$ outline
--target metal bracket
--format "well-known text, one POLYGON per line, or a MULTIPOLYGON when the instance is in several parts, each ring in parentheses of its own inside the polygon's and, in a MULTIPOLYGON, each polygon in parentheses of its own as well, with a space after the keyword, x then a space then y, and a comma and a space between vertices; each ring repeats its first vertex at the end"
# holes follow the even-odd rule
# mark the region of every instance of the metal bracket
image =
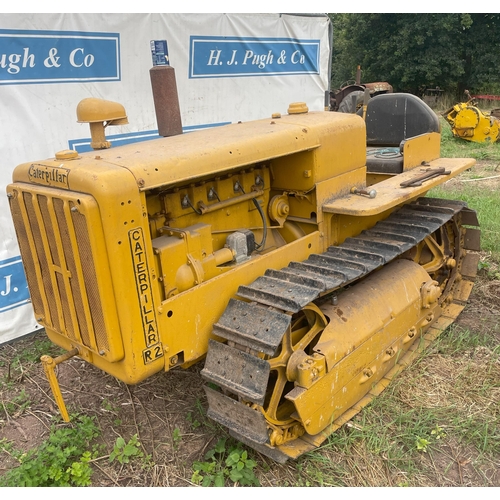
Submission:
POLYGON ((41 361, 52 391, 62 417, 65 422, 69 422, 70 420, 62 395, 58 381, 55 372, 55 367, 59 364, 69 359, 74 356, 79 354, 78 348, 76 348, 56 358, 55 359, 48 355, 44 355, 41 357, 41 361))

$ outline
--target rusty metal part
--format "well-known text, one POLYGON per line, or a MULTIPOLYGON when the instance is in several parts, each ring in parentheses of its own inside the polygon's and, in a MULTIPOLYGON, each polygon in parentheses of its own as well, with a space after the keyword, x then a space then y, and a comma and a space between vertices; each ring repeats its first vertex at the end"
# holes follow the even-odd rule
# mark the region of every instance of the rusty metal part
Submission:
POLYGON ((268 438, 266 421, 263 415, 256 412, 250 407, 240 403, 236 400, 222 394, 207 386, 204 387, 207 396, 209 408, 207 414, 209 417, 223 425, 229 427, 239 434, 247 436, 252 442, 263 444, 267 442, 268 438))
POLYGON ((440 168, 434 169, 426 169, 425 173, 418 175, 412 179, 401 183, 400 184, 401 187, 412 187, 421 186, 425 181, 441 175, 449 175, 451 171, 446 171, 444 167, 440 168))
POLYGON ((156 66, 150 69, 150 76, 156 116, 158 125, 158 131, 160 136, 167 137, 182 134, 182 124, 174 68, 170 66, 156 66))
MULTIPOLYGON (((365 90, 368 90, 370 96, 375 96, 380 94, 391 93, 393 92, 393 87, 387 82, 381 82, 361 83, 360 68, 358 67, 356 79, 345 83, 340 89, 330 92, 330 111, 342 111, 340 104, 347 99, 351 99, 350 94, 356 92, 359 96, 363 95, 365 90)), ((348 106, 346 108, 345 103, 343 108, 344 112, 353 112, 353 109, 348 106)))
POLYGON ((367 196, 370 198, 375 198, 377 193, 375 189, 359 189, 355 187, 354 186, 351 190, 351 193, 361 195, 367 196))
POLYGON ((477 99, 492 100, 500 100, 500 95, 476 95, 472 96, 473 99, 477 99))
POLYGON ((364 86, 357 84, 348 85, 335 92, 331 92, 331 99, 330 99, 332 111, 338 111, 341 103, 353 92, 364 92, 364 86))
POLYGON ((207 360, 203 372, 203 376, 208 380, 248 401, 261 405, 264 404, 265 397, 270 370, 269 364, 264 360, 238 349, 210 339, 209 344, 211 355, 207 360))
POLYGON ((363 84, 370 92, 371 95, 377 95, 383 93, 392 93, 393 91, 393 87, 387 82, 370 82, 372 83, 367 83, 363 84))
POLYGON ((213 333, 218 336, 223 337, 231 341, 237 342, 241 345, 263 352, 269 355, 273 355, 278 347, 285 332, 290 325, 292 319, 289 315, 262 307, 256 307, 252 304, 231 298, 225 313, 213 327, 213 333))

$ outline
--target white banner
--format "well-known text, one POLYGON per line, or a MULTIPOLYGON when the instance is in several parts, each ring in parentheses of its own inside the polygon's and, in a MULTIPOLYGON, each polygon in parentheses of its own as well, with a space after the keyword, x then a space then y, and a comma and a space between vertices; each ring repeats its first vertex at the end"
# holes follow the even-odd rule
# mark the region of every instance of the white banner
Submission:
POLYGON ((330 21, 325 15, 235 14, 2 14, 0 21, 0 101, 1 111, 0 226, 2 238, 0 244, 0 344, 36 330, 38 326, 33 315, 5 190, 15 166, 21 163, 54 157, 55 152, 70 148, 81 152, 91 150, 89 125, 76 122, 76 106, 83 98, 94 97, 120 102, 126 108, 129 124, 108 129, 107 138, 115 147, 121 144, 158 137, 149 71, 154 64, 169 63, 175 70, 183 128, 185 132, 205 127, 269 117, 275 112, 286 113, 290 102, 306 102, 310 110, 324 110, 330 79, 330 21))

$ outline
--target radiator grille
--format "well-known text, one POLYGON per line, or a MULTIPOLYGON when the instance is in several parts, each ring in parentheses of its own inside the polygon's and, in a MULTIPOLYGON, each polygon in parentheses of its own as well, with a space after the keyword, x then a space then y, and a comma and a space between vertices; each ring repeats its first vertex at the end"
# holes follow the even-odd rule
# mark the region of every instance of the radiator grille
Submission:
MULTIPOLYGON (((28 189, 14 192, 9 200, 35 314, 43 325, 99 353, 108 352, 110 348, 106 328, 106 324, 96 268, 96 253, 93 249, 89 233, 89 225, 94 228, 95 221, 90 222, 86 214, 80 211, 80 199, 73 199, 70 193, 61 192, 57 195, 35 192, 28 189)), ((97 205, 93 204, 97 212, 97 205)))
POLYGON ((103 313, 99 291, 97 284, 96 274, 89 238, 87 223, 84 215, 76 211, 72 212, 72 218, 80 251, 80 260, 85 282, 87 285, 87 294, 94 325, 94 330, 98 346, 108 349, 107 339, 103 313))

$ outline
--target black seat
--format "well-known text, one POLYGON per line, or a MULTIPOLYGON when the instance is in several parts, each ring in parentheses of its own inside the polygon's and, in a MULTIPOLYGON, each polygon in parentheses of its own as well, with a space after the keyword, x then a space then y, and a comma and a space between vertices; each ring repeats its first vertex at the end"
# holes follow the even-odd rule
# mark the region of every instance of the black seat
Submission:
MULTIPOLYGON (((399 173, 403 171, 403 161, 402 152, 398 153, 392 148, 401 148, 401 141, 423 134, 440 131, 439 119, 429 106, 416 96, 405 93, 382 94, 368 100, 365 121, 366 125, 367 145, 369 152, 367 156, 367 172, 376 172, 399 173)), ((357 112, 362 116, 362 109, 357 112)))

